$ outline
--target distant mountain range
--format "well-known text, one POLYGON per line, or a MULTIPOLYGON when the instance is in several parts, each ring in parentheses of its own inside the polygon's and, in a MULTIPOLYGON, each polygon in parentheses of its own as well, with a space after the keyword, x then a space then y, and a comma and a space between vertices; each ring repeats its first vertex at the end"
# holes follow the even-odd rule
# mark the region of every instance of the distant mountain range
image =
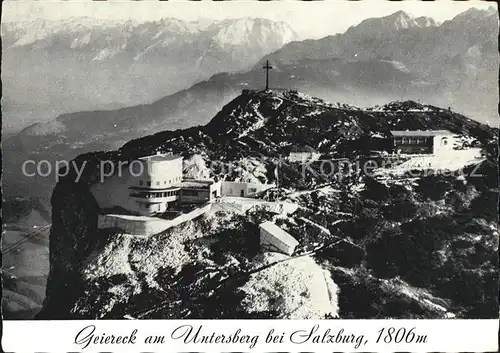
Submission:
POLYGON ((188 87, 219 72, 229 72, 248 69, 264 55, 282 47, 286 43, 297 39, 297 35, 287 23, 251 18, 189 22, 171 18, 145 23, 106 21, 89 18, 72 18, 60 21, 38 20, 32 22, 2 23, 2 34, 3 50, 2 56, 4 100, 4 130, 15 130, 34 122, 46 121, 62 113, 99 108, 111 108, 149 102, 188 87))

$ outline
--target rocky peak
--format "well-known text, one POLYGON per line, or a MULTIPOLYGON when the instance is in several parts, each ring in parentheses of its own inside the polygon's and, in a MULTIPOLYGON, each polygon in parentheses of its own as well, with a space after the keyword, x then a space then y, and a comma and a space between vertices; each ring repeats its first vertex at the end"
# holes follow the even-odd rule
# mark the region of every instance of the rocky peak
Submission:
POLYGON ((427 17, 421 17, 415 18, 411 15, 403 11, 398 11, 382 18, 370 18, 363 21, 356 26, 351 26, 345 34, 353 36, 364 36, 371 35, 373 36, 390 33, 396 31, 413 28, 436 27, 437 23, 434 19, 427 17))
POLYGON ((239 138, 250 136, 269 129, 273 129, 278 126, 285 128, 288 124, 296 122, 303 114, 306 116, 314 110, 318 114, 325 109, 331 108, 331 105, 317 98, 313 98, 295 91, 279 90, 258 91, 256 90, 244 90, 241 95, 237 97, 224 107, 207 125, 205 130, 209 133, 225 134, 232 137, 239 138))
POLYGON ((426 27, 435 27, 439 26, 439 23, 432 18, 430 17, 424 16, 420 16, 422 17, 415 18, 414 20, 418 25, 418 26, 423 28, 426 27))
POLYGON ((498 28, 498 13, 492 6, 487 9, 479 9, 471 6, 471 8, 455 16, 454 18, 443 23, 444 27, 449 28, 453 28, 454 30, 467 28, 480 28, 483 26, 487 26, 491 30, 492 24, 495 23, 494 27, 498 28))

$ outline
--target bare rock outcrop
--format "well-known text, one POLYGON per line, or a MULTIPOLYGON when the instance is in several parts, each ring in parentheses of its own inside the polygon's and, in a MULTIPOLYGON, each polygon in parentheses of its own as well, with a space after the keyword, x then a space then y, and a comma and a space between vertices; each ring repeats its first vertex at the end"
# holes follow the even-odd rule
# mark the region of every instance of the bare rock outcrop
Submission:
POLYGON ((241 304, 247 312, 277 312, 276 318, 283 319, 322 319, 326 317, 338 317, 338 287, 332 280, 329 272, 318 265, 312 257, 308 256, 292 258, 279 253, 269 252, 258 255, 254 260, 258 264, 263 266, 273 263, 277 263, 252 275, 248 281, 241 289, 245 296, 241 304))

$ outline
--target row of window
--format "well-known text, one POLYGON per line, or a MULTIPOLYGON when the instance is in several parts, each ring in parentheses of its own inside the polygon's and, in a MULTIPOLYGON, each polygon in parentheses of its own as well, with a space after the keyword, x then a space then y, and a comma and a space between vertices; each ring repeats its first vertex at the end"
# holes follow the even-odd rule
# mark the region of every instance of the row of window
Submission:
MULTIPOLYGON (((167 185, 167 181, 169 185, 170 184, 180 182, 182 178, 180 177, 175 177, 175 178, 163 181, 163 185, 167 185)), ((152 184, 152 182, 151 181, 147 181, 139 180, 139 185, 142 186, 146 185, 147 186, 151 186, 152 184)), ((162 184, 162 182, 161 181, 157 181, 153 184, 157 186, 161 186, 162 184)))
POLYGON ((143 192, 133 193, 129 196, 144 198, 149 199, 151 198, 166 197, 178 196, 178 191, 168 191, 164 192, 143 192))
POLYGON ((403 138, 396 139, 396 142, 400 144, 424 144, 428 143, 429 139, 430 138, 424 137, 401 137, 403 138))

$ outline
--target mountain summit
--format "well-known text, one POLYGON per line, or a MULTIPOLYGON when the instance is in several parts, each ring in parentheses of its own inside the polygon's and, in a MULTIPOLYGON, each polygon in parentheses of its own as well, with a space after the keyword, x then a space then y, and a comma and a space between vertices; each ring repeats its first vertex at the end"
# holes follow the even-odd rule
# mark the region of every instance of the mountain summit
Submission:
POLYGON ((377 36, 384 33, 406 29, 415 28, 435 27, 438 25, 435 20, 429 17, 423 17, 415 18, 409 14, 403 11, 399 11, 387 16, 379 18, 373 18, 367 19, 356 25, 351 27, 346 31, 346 35, 357 36, 377 36))
POLYGON ((194 127, 186 130, 166 131, 129 142, 121 149, 122 153, 131 153, 137 155, 149 154, 159 150, 176 152, 180 149, 189 154, 200 154, 212 158, 239 158, 262 155, 276 156, 285 152, 290 145, 309 145, 319 152, 346 157, 367 152, 371 147, 362 142, 374 134, 381 134, 387 136, 390 130, 448 130, 457 134, 474 136, 486 144, 496 136, 493 129, 446 109, 410 101, 395 102, 379 107, 364 109, 340 103, 331 103, 296 91, 282 90, 254 91, 245 89, 242 94, 224 106, 209 123, 202 127, 194 127))

